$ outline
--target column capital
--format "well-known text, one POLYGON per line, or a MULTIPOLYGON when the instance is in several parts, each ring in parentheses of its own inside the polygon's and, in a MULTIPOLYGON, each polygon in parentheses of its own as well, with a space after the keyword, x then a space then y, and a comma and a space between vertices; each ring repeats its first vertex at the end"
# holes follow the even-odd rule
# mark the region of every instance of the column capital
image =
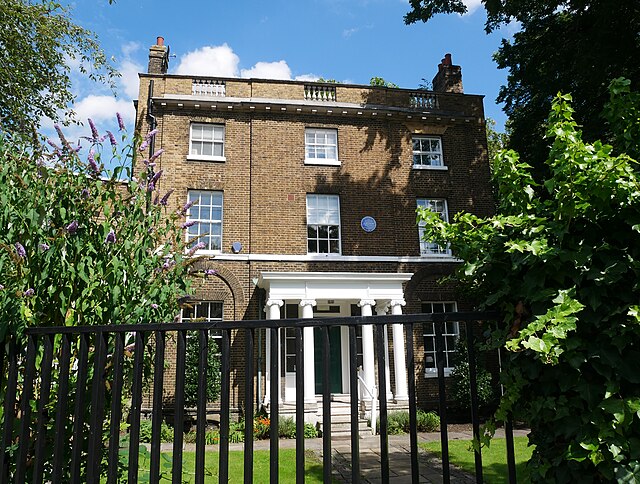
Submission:
POLYGON ((389 308, 389 304, 386 303, 382 304, 378 303, 375 308, 377 316, 378 315, 385 315, 387 312, 389 308))
POLYGON ((317 305, 316 300, 312 299, 302 299, 299 304, 301 307, 308 306, 314 307, 317 305))
POLYGON ((268 299, 265 304, 268 307, 274 306, 275 305, 279 307, 281 307, 284 305, 284 301, 279 299, 268 299))
POLYGON ((406 305, 406 301, 403 299, 395 299, 390 301, 390 305, 393 307, 394 306, 404 306, 406 305))
POLYGON ((373 307, 375 305, 376 301, 373 299, 363 299, 358 302, 358 306, 362 308, 364 306, 369 306, 373 307))

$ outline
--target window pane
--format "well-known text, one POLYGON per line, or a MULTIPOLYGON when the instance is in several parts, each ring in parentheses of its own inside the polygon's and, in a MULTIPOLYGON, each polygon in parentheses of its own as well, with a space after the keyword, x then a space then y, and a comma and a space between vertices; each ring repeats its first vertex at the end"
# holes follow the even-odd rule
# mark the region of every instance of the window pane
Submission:
POLYGON ((318 231, 317 230, 317 226, 313 225, 308 225, 308 237, 311 238, 317 238, 318 231))
POLYGON ((321 253, 328 253, 328 241, 326 240, 319 240, 318 243, 318 248, 319 248, 318 252, 321 253))
POLYGON ((203 126, 202 129, 202 139, 206 141, 209 141, 213 139, 213 128, 210 126, 203 126))
POLYGON ((340 253, 339 246, 339 241, 337 240, 330 240, 330 253, 335 253, 339 254, 340 253))
POLYGON ((308 242, 308 253, 317 253, 317 241, 315 240, 309 239, 308 242))
POLYGON ((328 227, 325 225, 320 225, 322 226, 318 226, 318 234, 319 238, 324 238, 324 239, 328 238, 328 227))

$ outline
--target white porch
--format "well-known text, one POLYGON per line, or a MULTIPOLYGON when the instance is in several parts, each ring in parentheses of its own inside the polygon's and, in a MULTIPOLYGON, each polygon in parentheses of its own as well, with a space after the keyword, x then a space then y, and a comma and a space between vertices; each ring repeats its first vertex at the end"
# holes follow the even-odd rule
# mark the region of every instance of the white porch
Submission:
MULTIPOLYGON (((351 316, 356 305, 363 316, 391 314, 402 314, 402 308, 405 304, 402 285, 413 277, 412 273, 298 272, 261 272, 258 285, 267 291, 265 310, 268 319, 278 319, 282 317, 298 317, 307 318, 351 316)), ((385 327, 386 397, 389 402, 407 402, 408 398, 404 332, 401 324, 392 324, 390 328, 385 327), (389 341, 393 342, 393 362, 389 361, 389 341), (393 379, 394 387, 390 384, 393 379)), ((313 327, 303 329, 304 359, 304 405, 312 413, 317 410, 321 376, 319 369, 321 347, 313 327)), ((348 327, 332 327, 330 333, 331 361, 331 394, 344 395, 351 393, 349 378, 349 346, 348 327)), ((280 404, 296 403, 295 378, 295 347, 294 330, 281 329, 278 336, 279 358, 278 356, 279 376, 278 380, 280 404)), ((358 332, 358 358, 362 380, 367 388, 374 389, 377 384, 375 362, 373 325, 362 325, 358 332)), ((270 371, 271 358, 269 333, 267 333, 266 355, 266 388, 270 387, 271 376, 270 371)), ((358 388, 360 399, 366 404, 372 402, 369 393, 358 388)), ((266 405, 270 404, 268 390, 262 402, 266 405)))

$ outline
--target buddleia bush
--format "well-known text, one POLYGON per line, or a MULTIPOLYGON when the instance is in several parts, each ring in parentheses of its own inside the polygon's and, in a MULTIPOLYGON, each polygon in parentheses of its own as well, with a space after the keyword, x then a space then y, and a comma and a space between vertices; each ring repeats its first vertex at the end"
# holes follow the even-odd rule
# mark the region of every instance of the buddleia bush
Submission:
MULTIPOLYGON (((155 168, 162 151, 147 155, 155 133, 151 132, 145 138, 130 140, 125 132, 100 134, 90 120, 91 133, 79 143, 71 143, 57 126, 59 140, 50 141, 46 149, 5 133, 0 134, 0 341, 6 352, 13 343, 22 352, 25 346, 24 330, 30 326, 51 326, 110 325, 129 323, 171 322, 179 315, 180 303, 189 292, 189 273, 197 247, 189 249, 185 246, 182 220, 188 207, 169 208, 170 192, 159 192, 162 173, 155 168)), ((53 369, 46 439, 45 455, 54 455, 53 420, 59 396, 59 375, 61 363, 61 337, 53 339, 53 369)), ((84 393, 87 417, 93 389, 88 383, 83 389, 77 385, 79 339, 72 339, 68 402, 67 407, 72 410, 78 396, 84 393)), ((135 349, 131 334, 126 334, 124 344, 124 415, 126 419, 135 349)), ((114 337, 106 340, 104 409, 108 419, 113 379, 114 337)), ((154 346, 152 338, 146 338, 143 364, 145 376, 149 376, 154 346)), ((94 370, 95 342, 91 339, 88 346, 88 382, 92 379, 94 370)), ((63 424, 66 442, 71 442, 73 424, 70 414, 63 424)), ((18 373, 19 400, 24 372, 22 366, 18 373)), ((0 388, 0 400, 5 401, 6 378, 0 388)), ((42 346, 37 346, 36 365, 42 361, 42 346)), ((31 408, 38 401, 40 388, 36 386, 31 408)), ((10 454, 17 448, 17 437, 9 444, 10 454)), ((18 425, 23 415, 12 408, 18 425)), ((35 426, 36 414, 33 410, 30 425, 35 426)), ((33 458, 34 448, 28 448, 28 459, 33 458)), ((67 481, 69 469, 64 468, 62 477, 67 481)), ((11 474, 15 454, 9 456, 11 474)), ((0 409, 0 418, 4 419, 4 404, 0 409)), ((50 468, 45 466, 45 482, 50 468)), ((103 443, 109 439, 105 429, 103 443)), ((118 116, 119 126, 125 128, 118 116)))

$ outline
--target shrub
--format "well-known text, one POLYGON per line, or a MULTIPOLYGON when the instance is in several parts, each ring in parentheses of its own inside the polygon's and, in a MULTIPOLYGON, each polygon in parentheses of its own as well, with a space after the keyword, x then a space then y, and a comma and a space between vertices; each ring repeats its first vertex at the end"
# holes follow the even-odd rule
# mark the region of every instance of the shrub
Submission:
POLYGON ((278 426, 279 436, 282 438, 292 439, 296 437, 296 423, 294 417, 280 417, 278 426))
POLYGON ((307 438, 315 438, 319 437, 319 432, 318 427, 310 423, 305 423, 304 428, 304 437, 307 438))
MULTIPOLYGON (((388 414, 387 423, 388 421, 387 429, 388 435, 396 435, 410 432, 410 426, 409 411, 395 411, 388 414)), ((433 412, 425 412, 419 409, 418 408, 416 416, 418 432, 432 432, 438 430, 440 425, 440 419, 438 415, 433 412)), ((377 422, 379 428, 380 426, 380 420, 378 417, 377 422)))
POLYGON ((139 443, 150 443, 152 435, 152 420, 140 420, 139 443))
MULTIPOLYGON (((186 343, 185 372, 184 406, 193 407, 197 405, 199 370, 199 341, 198 332, 188 332, 186 343)), ((218 352, 218 347, 214 339, 210 335, 208 345, 206 398, 207 402, 213 402, 219 397, 221 385, 221 373, 220 375, 221 361, 218 352)))
POLYGON ((433 412, 426 412, 422 410, 417 410, 417 432, 431 432, 438 431, 440 427, 440 419, 438 415, 433 412))
MULTIPOLYGON (((459 340, 456 346, 455 364, 450 376, 452 383, 450 396, 460 410, 467 410, 471 409, 470 385, 470 375, 466 344, 463 340, 459 340)), ((476 356, 476 378, 478 403, 480 408, 486 407, 492 403, 495 399, 495 392, 493 387, 491 374, 485 369, 480 358, 476 356)), ((476 355, 480 353, 476 348, 476 355)))

